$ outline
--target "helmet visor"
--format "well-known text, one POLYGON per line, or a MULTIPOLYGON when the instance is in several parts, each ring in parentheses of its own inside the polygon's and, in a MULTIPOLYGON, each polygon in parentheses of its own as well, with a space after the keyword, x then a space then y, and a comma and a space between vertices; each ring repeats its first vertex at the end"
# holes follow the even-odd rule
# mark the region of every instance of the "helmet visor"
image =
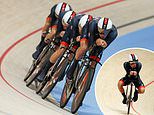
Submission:
POLYGON ((55 17, 58 18, 60 17, 55 13, 55 17))
POLYGON ((62 21, 63 28, 67 28, 69 24, 67 23, 63 20, 62 21))
POLYGON ((110 30, 103 29, 98 27, 98 30, 99 34, 104 34, 105 39, 106 38, 110 31, 110 30))

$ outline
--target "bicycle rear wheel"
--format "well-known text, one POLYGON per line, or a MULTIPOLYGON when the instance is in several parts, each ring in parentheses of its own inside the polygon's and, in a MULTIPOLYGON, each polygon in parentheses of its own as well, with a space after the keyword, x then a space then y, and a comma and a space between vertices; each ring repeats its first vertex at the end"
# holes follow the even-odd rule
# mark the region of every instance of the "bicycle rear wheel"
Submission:
POLYGON ((62 75, 60 74, 63 74, 68 65, 68 58, 66 58, 66 60, 65 58, 57 68, 54 74, 51 78, 50 81, 48 81, 50 85, 49 85, 45 88, 43 92, 42 99, 45 99, 49 94, 55 86, 56 85, 58 81, 60 76, 62 75))
POLYGON ((24 81, 28 81, 27 80, 33 72, 35 70, 36 66, 34 63, 33 63, 29 69, 28 72, 24 78, 24 81))
POLYGON ((37 60, 32 64, 29 70, 24 79, 24 81, 28 81, 27 80, 32 74, 36 68, 39 63, 42 62, 42 63, 46 60, 44 59, 48 59, 49 56, 52 55, 53 51, 54 53, 53 49, 49 49, 49 46, 46 46, 39 56, 37 60))
POLYGON ((34 71, 27 81, 26 85, 28 88, 31 84, 36 78, 40 73, 41 72, 40 68, 35 69, 34 71))
POLYGON ((39 85, 36 91, 36 94, 39 94, 42 90, 46 84, 49 80, 47 79, 49 79, 48 76, 45 76, 45 78, 39 85))

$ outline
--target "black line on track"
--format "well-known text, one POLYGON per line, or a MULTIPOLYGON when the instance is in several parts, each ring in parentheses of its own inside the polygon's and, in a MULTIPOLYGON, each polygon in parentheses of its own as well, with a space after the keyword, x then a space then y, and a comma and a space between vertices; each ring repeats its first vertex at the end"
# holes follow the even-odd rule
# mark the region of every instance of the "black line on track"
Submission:
POLYGON ((154 15, 153 15, 151 16, 150 16, 136 20, 122 25, 117 27, 117 29, 120 29, 134 24, 148 20, 154 18, 154 15))

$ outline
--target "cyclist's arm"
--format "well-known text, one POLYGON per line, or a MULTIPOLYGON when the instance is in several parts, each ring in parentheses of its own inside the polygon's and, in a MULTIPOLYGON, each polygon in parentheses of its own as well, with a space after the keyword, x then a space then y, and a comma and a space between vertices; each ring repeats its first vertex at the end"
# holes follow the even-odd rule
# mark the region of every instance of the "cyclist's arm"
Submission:
POLYGON ((45 42, 48 43, 48 41, 52 41, 56 33, 57 29, 57 25, 53 25, 50 33, 46 35, 48 36, 45 37, 45 42))
POLYGON ((62 21, 58 21, 58 23, 57 28, 58 26, 56 33, 56 37, 64 37, 59 34, 63 31, 63 26, 61 22, 62 21))
POLYGON ((82 30, 81 39, 84 38, 88 39, 89 26, 89 22, 87 22, 83 28, 82 30))
POLYGON ((72 25, 70 24, 67 28, 64 35, 62 39, 67 39, 68 40, 69 38, 69 41, 72 37, 71 38, 72 34, 72 25))
POLYGON ((142 64, 139 62, 135 64, 137 65, 136 70, 132 70, 130 73, 135 76, 139 75, 140 69, 141 71, 142 64))
POLYGON ((42 29, 42 33, 44 33, 44 34, 48 33, 49 29, 51 25, 52 20, 49 16, 48 18, 47 16, 45 24, 42 29))
POLYGON ((139 61, 137 64, 137 73, 138 75, 142 67, 142 65, 139 61))
POLYGON ((46 33, 45 32, 47 33, 48 32, 50 27, 53 20, 54 17, 55 19, 55 11, 56 5, 54 5, 51 9, 49 16, 46 18, 45 24, 42 29, 42 33, 46 33))
POLYGON ((126 62, 123 64, 123 66, 125 70, 127 75, 131 74, 130 73, 129 64, 130 63, 126 62))
POLYGON ((78 21, 74 18, 73 18, 70 23, 71 26, 70 27, 71 33, 72 31, 72 36, 71 37, 75 39, 78 35, 78 24, 76 24, 77 22, 78 21))
POLYGON ((51 32, 48 34, 47 35, 45 38, 45 42, 48 43, 49 43, 54 40, 53 39, 55 36, 57 31, 58 25, 58 19, 51 28, 51 32))
POLYGON ((116 27, 113 25, 113 27, 110 33, 109 34, 105 39, 106 43, 107 43, 107 47, 115 40, 118 34, 116 27))

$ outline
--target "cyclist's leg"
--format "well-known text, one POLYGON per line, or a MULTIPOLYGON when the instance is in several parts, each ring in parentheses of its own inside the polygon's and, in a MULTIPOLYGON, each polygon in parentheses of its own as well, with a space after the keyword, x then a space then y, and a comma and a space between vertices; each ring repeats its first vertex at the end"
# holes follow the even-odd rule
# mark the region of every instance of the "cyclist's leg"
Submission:
POLYGON ((59 57, 61 57, 63 53, 64 53, 66 49, 69 45, 70 44, 66 44, 68 43, 62 41, 59 48, 51 55, 50 60, 51 63, 55 63, 59 57))
POLYGON ((45 46, 48 44, 44 42, 44 38, 46 37, 41 37, 41 40, 39 44, 37 45, 36 50, 32 55, 33 59, 37 59, 40 54, 45 46))
POLYGON ((134 97, 133 97, 134 102, 136 102, 138 100, 138 92, 139 94, 143 94, 145 92, 145 87, 141 79, 140 79, 140 76, 137 77, 137 79, 134 81, 134 84, 137 89, 136 88, 134 93, 134 97), (137 90, 138 89, 138 90, 137 90))
POLYGON ((66 48, 62 43, 59 48, 51 55, 50 60, 49 58, 44 68, 39 76, 37 77, 38 81, 41 81, 39 82, 43 81, 44 78, 50 68, 51 67, 52 67, 58 58, 62 55, 66 48))
POLYGON ((81 58, 86 51, 87 51, 88 47, 88 39, 86 38, 82 38, 80 41, 80 45, 76 52, 75 59, 77 60, 81 59, 81 58))
POLYGON ((91 90, 90 89, 91 84, 93 80, 93 77, 95 73, 95 69, 97 64, 100 60, 101 56, 100 56, 102 53, 102 47, 96 46, 92 49, 91 49, 89 57, 91 62, 90 64, 91 72, 92 75, 89 77, 91 77, 89 82, 88 85, 87 91, 91 90))
POLYGON ((123 86, 125 86, 129 84, 131 83, 129 82, 131 82, 127 76, 126 76, 122 78, 121 78, 118 83, 118 88, 121 93, 123 97, 123 102, 122 100, 123 104, 126 104, 127 99, 123 86))
POLYGON ((38 80, 41 81, 42 81, 47 73, 51 66, 53 66, 55 62, 56 62, 58 58, 62 56, 62 55, 65 51, 67 47, 68 47, 70 43, 70 39, 66 38, 62 38, 62 40, 60 44, 60 47, 52 54, 45 67, 41 73, 38 77, 38 80))
POLYGON ((41 36, 41 40, 37 46, 36 47, 36 51, 37 49, 38 51, 41 46, 43 41, 44 41, 45 37, 41 36))
POLYGON ((74 55, 76 51, 80 45, 80 43, 78 42, 74 42, 73 45, 72 49, 69 49, 72 51, 71 56, 70 54, 68 58, 71 62, 73 59, 74 55))
POLYGON ((138 92, 139 94, 143 94, 145 92, 145 88, 144 84, 140 78, 140 75, 138 78, 138 85, 137 89, 138 87, 138 92))
POLYGON ((51 43, 49 41, 53 41, 51 40, 53 39, 56 32, 56 28, 57 28, 54 24, 51 28, 51 32, 47 34, 45 35, 47 36, 41 36, 41 40, 39 44, 37 45, 36 50, 32 55, 33 58, 36 59, 37 59, 40 54, 44 48, 48 43, 51 43), (46 41, 46 42, 45 43, 45 41, 46 41), (48 40, 48 41, 47 41, 47 40, 48 40))
POLYGON ((86 51, 87 51, 88 47, 88 39, 84 38, 80 40, 80 45, 76 52, 74 61, 73 62, 73 63, 70 68, 67 75, 67 77, 70 81, 72 78, 72 74, 73 74, 78 63, 78 60, 81 59, 81 58, 86 51))
POLYGON ((100 60, 102 56, 103 50, 103 48, 99 46, 97 46, 93 47, 93 48, 90 52, 89 58, 90 58, 92 62, 90 66, 93 68, 95 68, 96 65, 100 60))

